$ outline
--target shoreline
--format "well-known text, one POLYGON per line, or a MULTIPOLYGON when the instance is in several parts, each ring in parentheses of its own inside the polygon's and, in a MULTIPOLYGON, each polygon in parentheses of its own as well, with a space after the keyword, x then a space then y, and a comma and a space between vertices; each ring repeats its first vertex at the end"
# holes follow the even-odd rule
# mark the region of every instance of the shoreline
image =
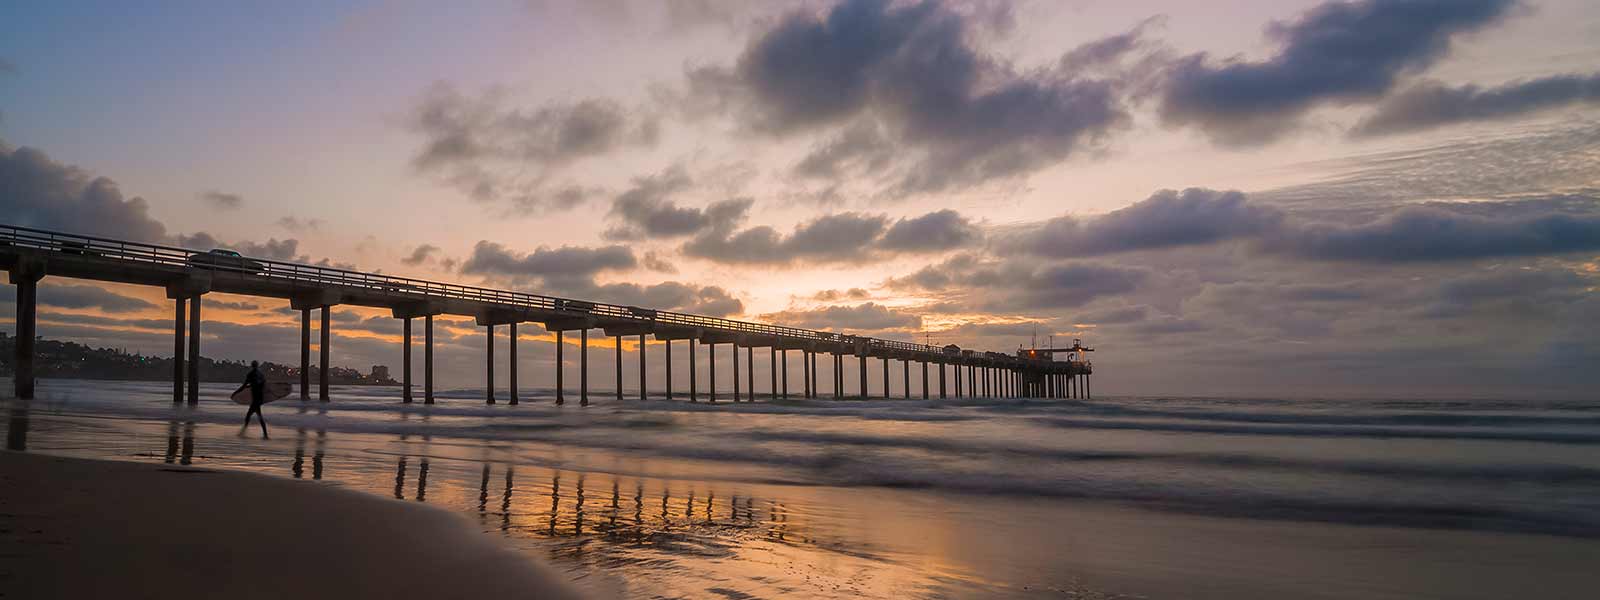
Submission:
POLYGON ((387 500, 352 490, 237 471, 63 457, 6 451, 0 456, 0 540, 0 598, 162 597, 167 598, 416 598, 467 597, 580 599, 559 574, 473 528, 467 520, 437 507, 387 500))

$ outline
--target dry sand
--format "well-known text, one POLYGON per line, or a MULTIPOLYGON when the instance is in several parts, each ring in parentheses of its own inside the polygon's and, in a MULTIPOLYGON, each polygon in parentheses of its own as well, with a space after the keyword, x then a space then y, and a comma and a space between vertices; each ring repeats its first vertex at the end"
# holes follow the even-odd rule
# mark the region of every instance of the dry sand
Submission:
POLYGON ((245 473, 134 463, 84 460, 0 451, 0 598, 215 598, 219 599, 396 598, 578 598, 558 575, 472 528, 464 518, 435 508, 378 498, 317 483, 290 481, 245 473))

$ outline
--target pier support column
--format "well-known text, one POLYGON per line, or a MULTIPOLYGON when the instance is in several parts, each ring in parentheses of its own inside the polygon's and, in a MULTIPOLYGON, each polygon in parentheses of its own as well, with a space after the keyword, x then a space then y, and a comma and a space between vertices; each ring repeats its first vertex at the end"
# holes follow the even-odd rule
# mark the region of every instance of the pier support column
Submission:
POLYGON ((301 400, 310 400, 310 309, 301 309, 301 400))
POLYGON ((1089 374, 1085 374, 1084 378, 1085 390, 1085 399, 1092 399, 1092 390, 1090 382, 1090 378, 1089 374))
POLYGON ((740 386, 740 369, 738 353, 738 346, 736 341, 732 343, 732 354, 731 356, 733 368, 733 400, 736 404, 741 401, 740 386))
POLYGON ((769 358, 770 362, 769 373, 770 377, 769 392, 769 400, 778 398, 778 350, 774 339, 774 345, 770 349, 770 354, 769 358))
POLYGON ((188 339, 188 390, 186 402, 190 405, 198 405, 199 396, 200 334, 202 296, 196 295, 191 298, 189 305, 190 313, 188 339))
POLYGON ((808 351, 802 349, 802 398, 811 398, 810 385, 810 360, 808 351))
POLYGON ((588 357, 589 353, 588 348, 588 329, 580 329, 580 406, 589 406, 588 391, 588 357))
POLYGON ((519 366, 518 345, 519 337, 518 326, 517 322, 510 322, 508 326, 509 364, 509 405, 519 405, 520 400, 519 387, 519 366))
POLYGON ((564 405, 565 400, 564 395, 564 352, 563 331, 557 329, 555 332, 555 348, 556 352, 555 369, 555 405, 564 405))
POLYGON ((843 355, 835 352, 833 356, 833 361, 832 372, 834 397, 837 401, 844 397, 844 390, 843 355))
POLYGON ((938 368, 939 399, 943 399, 947 398, 946 381, 946 365, 941 362, 938 368))
POLYGON ((319 363, 320 367, 319 378, 319 401, 329 402, 329 361, 331 330, 331 307, 325 305, 320 308, 320 328, 319 363))
POLYGON ((623 358, 622 335, 615 335, 615 398, 620 403, 623 399, 623 358))
POLYGON ((864 355, 858 355, 859 379, 860 384, 859 389, 859 395, 863 400, 868 399, 869 395, 868 388, 868 373, 867 364, 868 358, 864 355))
POLYGON ((781 397, 787 401, 789 395, 788 375, 789 369, 789 364, 787 358, 788 349, 786 348, 780 351, 774 348, 774 352, 779 352, 782 356, 782 379, 781 383, 782 387, 782 392, 781 397))
MULTIPOLYGON (((173 378, 173 402, 177 404, 183 402, 184 388, 184 370, 186 299, 180 297, 175 299, 174 337, 173 378)), ((301 396, 305 397, 304 383, 302 382, 301 396)), ((20 295, 19 295, 19 312, 21 308, 20 295)), ((23 321, 19 317, 18 324, 23 321)))
POLYGON ((665 378, 666 388, 665 397, 668 401, 673 399, 673 382, 672 378, 673 372, 672 349, 672 339, 664 340, 666 368, 665 373, 665 378))
POLYGON ((921 393, 922 399, 926 400, 930 398, 929 383, 929 364, 927 360, 923 360, 921 363, 921 393))
MULTIPOLYGON (((754 387, 753 346, 746 346, 746 365, 747 401, 754 402, 756 398, 754 387)), ((734 359, 737 360, 737 355, 734 359)))
POLYGON ((403 319, 403 356, 402 381, 403 385, 402 398, 403 403, 409 404, 413 402, 412 383, 412 319, 408 317, 403 319))
POLYGON ((818 354, 814 349, 810 353, 810 383, 811 397, 814 399, 820 398, 820 388, 819 386, 820 376, 818 368, 818 354))
POLYGON ((883 390, 882 392, 883 398, 888 399, 891 397, 890 372, 889 365, 891 360, 887 357, 882 357, 880 360, 882 368, 883 382, 883 390))
POLYGON ((37 319, 37 285, 43 274, 42 265, 35 269, 23 269, 20 265, 12 270, 10 274, 11 283, 16 286, 16 321, 15 328, 16 336, 13 359, 13 372, 14 394, 17 399, 31 399, 35 397, 36 376, 35 365, 35 347, 37 335, 36 325, 37 319))
POLYGON ((696 347, 697 342, 694 338, 690 338, 688 342, 690 362, 689 360, 690 372, 690 402, 698 402, 696 347))
POLYGON ((954 397, 958 398, 962 398, 962 382, 961 376, 962 366, 959 364, 952 364, 952 372, 954 388, 954 397))
POLYGON ((902 361, 903 385, 903 398, 907 400, 911 399, 910 376, 910 363, 908 358, 904 358, 902 361))
POLYGON ((433 314, 424 316, 424 404, 431 405, 435 403, 434 392, 434 339, 433 314))
POLYGON ((716 403, 716 389, 717 383, 715 369, 715 351, 716 343, 707 343, 708 355, 708 398, 710 403, 716 403))
POLYGON ((639 398, 642 402, 648 399, 647 390, 647 382, 646 345, 645 334, 641 332, 638 336, 638 360, 639 398))
POLYGON ((494 325, 485 325, 486 339, 486 404, 491 405, 496 403, 494 392, 495 385, 494 376, 494 350, 495 344, 494 325))

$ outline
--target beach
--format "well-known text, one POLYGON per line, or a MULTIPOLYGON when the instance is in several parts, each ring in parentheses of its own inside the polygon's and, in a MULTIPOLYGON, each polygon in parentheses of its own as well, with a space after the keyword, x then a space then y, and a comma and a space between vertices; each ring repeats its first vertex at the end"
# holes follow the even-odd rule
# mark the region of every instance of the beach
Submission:
MULTIPOLYGON (((178 498, 154 485, 233 485, 235 472, 253 474, 240 481, 356 497, 361 507, 443 508, 481 537, 549 566, 537 579, 564 582, 595 598, 1505 598, 1536 590, 1540 598, 1587 598, 1600 582, 1590 559, 1599 548, 1600 424, 1590 403, 1556 403, 1136 398, 1071 401, 977 399, 914 401, 780 401, 718 405, 602 400, 587 408, 553 407, 541 391, 529 392, 522 406, 483 406, 479 390, 448 390, 435 406, 403 405, 389 389, 336 387, 333 403, 283 401, 266 407, 273 439, 237 435, 243 407, 214 401, 174 407, 161 386, 140 383, 47 381, 40 400, 0 402, 12 453, 118 460, 116 481, 151 498, 178 498)), ((304 571, 361 561, 380 572, 418 576, 417 565, 441 564, 403 528, 361 527, 349 546, 312 561, 293 543, 263 570, 294 590, 318 589, 304 571)), ((91 514, 132 492, 78 492, 80 478, 30 473, 5 488, 60 485, 64 491, 29 491, 91 514)), ((233 544, 277 534, 238 534, 233 512, 201 509, 229 502, 194 501, 187 513, 214 526, 195 526, 188 548, 233 544)), ((129 517, 159 532, 188 518, 129 517)), ((226 385, 203 390, 206 398, 224 396, 226 385)), ((224 499, 253 495, 218 489, 224 499)))
POLYGON ((221 598, 240 599, 321 598, 439 598, 458 597, 556 599, 578 598, 555 573, 476 531, 461 517, 428 506, 390 501, 334 487, 240 472, 180 466, 78 459, 0 451, 0 544, 0 597, 24 599, 127 598, 221 598))

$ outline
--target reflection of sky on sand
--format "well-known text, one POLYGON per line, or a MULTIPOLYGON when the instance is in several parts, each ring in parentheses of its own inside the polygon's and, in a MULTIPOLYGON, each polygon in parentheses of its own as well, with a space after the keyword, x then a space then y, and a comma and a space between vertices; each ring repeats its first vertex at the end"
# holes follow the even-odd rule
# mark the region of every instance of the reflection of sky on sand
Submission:
POLYGON ((1296 597, 1504 597, 1534 583, 1553 590, 1576 590, 1596 580, 1583 557, 1592 555, 1595 536, 1586 533, 1600 481, 1598 419, 1590 407, 1390 409, 1336 405, 1119 400, 1042 406, 999 402, 700 406, 654 402, 563 411, 541 406, 487 408, 460 400, 430 408, 402 407, 376 390, 356 390, 328 405, 285 400, 266 409, 272 440, 240 428, 243 406, 204 402, 197 408, 170 405, 160 384, 47 382, 45 398, 28 404, 0 401, 8 449, 233 469, 338 485, 405 502, 422 502, 466 515, 482 529, 550 562, 604 597, 844 598, 1167 597, 1296 597), (1382 504, 1351 506, 1343 498, 1381 498, 1382 504), (1495 513, 1500 502, 1520 502, 1521 512, 1495 513), (1363 523, 1362 527, 1318 523, 1334 519, 1363 523), (1410 522, 1403 528, 1370 519, 1410 522))
MULTIPOLYGON (((479 441, 439 440, 417 435, 384 436, 303 428, 274 428, 273 444, 238 436, 230 426, 177 417, 166 422, 128 421, 13 408, 8 411, 8 448, 82 457, 128 459, 243 470, 323 481, 405 501, 423 502, 471 515, 485 531, 498 532, 580 578, 605 580, 591 585, 646 596, 702 597, 707 591, 731 597, 801 594, 810 597, 900 597, 912 592, 938 595, 965 588, 970 595, 992 587, 977 575, 917 547, 927 541, 931 522, 898 519, 893 501, 864 490, 862 503, 834 506, 843 490, 642 477, 560 470, 517 461, 520 454, 541 452, 541 448, 479 441)), ((620 462, 630 471, 651 470, 664 461, 634 459, 620 462)))

